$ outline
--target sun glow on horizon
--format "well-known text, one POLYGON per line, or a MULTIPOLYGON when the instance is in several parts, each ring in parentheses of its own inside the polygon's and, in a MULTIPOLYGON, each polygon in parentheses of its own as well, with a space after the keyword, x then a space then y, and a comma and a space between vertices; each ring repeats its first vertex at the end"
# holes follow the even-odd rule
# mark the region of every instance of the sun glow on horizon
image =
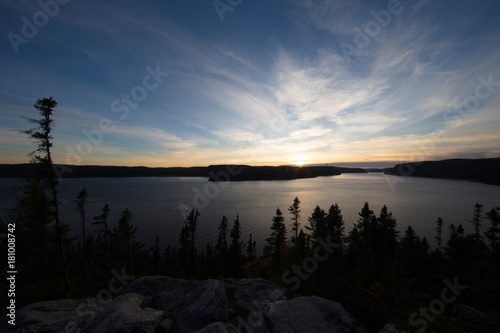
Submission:
POLYGON ((295 156, 293 160, 293 164, 298 165, 296 166, 301 166, 308 163, 305 156, 295 156))

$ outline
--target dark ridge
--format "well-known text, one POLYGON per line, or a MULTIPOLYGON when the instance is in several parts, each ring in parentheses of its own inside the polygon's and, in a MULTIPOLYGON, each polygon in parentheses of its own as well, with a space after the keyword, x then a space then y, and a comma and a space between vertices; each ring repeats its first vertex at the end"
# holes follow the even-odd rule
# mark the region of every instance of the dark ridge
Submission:
MULTIPOLYGON (((140 166, 136 167, 114 166, 83 166, 61 165, 56 165, 55 168, 57 173, 63 178, 83 178, 106 177, 157 177, 168 176, 191 177, 207 177, 208 175, 205 167, 196 167, 184 168, 180 167, 166 168, 152 168, 140 166)), ((17 164, 11 165, 3 163, 0 167, 0 178, 24 178, 29 176, 33 173, 37 166, 32 164, 17 164)))
MULTIPOLYGON (((206 167, 184 167, 154 168, 139 166, 135 167, 115 166, 87 166, 55 165, 57 172, 61 178, 130 177, 208 177, 212 180, 225 180, 222 174, 218 176, 222 171, 229 175, 228 181, 255 180, 281 180, 317 177, 339 175, 342 173, 366 173, 364 169, 321 166, 307 167, 285 166, 271 167, 273 166, 258 166, 238 165, 234 166, 226 165, 213 165, 206 167)), ((0 164, 0 178, 26 178, 33 174, 37 166, 32 164, 0 164)))
POLYGON ((491 158, 489 159, 451 159, 439 161, 431 161, 408 163, 399 164, 392 168, 388 169, 385 173, 391 175, 435 178, 469 180, 487 184, 500 185, 500 158, 491 158))
POLYGON ((223 165, 217 165, 213 166, 209 166, 210 176, 209 181, 224 181, 227 179, 223 179, 222 175, 228 175, 230 181, 242 181, 265 180, 285 180, 305 178, 312 178, 322 176, 329 176, 340 175, 341 173, 336 167, 304 167, 282 166, 273 167, 271 166, 255 166, 241 165, 237 166, 223 165))

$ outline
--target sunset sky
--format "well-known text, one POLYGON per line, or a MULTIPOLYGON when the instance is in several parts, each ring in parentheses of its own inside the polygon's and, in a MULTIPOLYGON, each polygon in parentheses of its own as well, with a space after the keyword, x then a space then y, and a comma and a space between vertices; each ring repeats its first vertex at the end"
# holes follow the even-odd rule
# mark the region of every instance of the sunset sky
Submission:
POLYGON ((64 164, 140 165, 151 166, 196 166, 228 163, 258 165, 318 163, 388 166, 405 161, 463 158, 500 157, 500 1, 395 1, 259 0, 133 1, 3 0, 0 21, 2 36, 0 51, 0 163, 24 163, 35 145, 15 130, 31 127, 21 116, 37 117, 33 104, 37 99, 52 96, 59 104, 55 113, 54 146, 55 162, 64 164))

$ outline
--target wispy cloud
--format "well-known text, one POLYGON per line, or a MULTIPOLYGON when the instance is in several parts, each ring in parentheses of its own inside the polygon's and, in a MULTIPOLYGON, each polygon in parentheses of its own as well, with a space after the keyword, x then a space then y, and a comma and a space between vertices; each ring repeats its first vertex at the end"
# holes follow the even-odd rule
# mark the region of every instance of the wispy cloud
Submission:
MULTIPOLYGON (((355 37, 374 18, 371 12, 385 10, 388 2, 308 0, 285 0, 268 7, 260 17, 245 16, 222 26, 214 13, 212 19, 202 9, 211 7, 209 2, 193 6, 181 2, 155 3, 141 6, 126 0, 120 7, 105 2, 72 2, 63 8, 42 33, 26 45, 22 58, 5 57, 12 63, 0 65, 6 78, 0 85, 2 127, 18 128, 21 123, 20 115, 35 115, 32 105, 37 98, 53 95, 60 104, 55 115, 58 153, 65 154, 65 145, 76 145, 85 138, 81 131, 97 129, 102 118, 109 118, 115 127, 113 133, 105 133, 101 143, 85 161, 116 164, 197 165, 240 161, 249 164, 271 164, 290 163, 298 155, 316 162, 370 160, 406 160, 415 150, 416 141, 429 140, 439 131, 447 131, 448 140, 439 140, 429 158, 465 153, 486 154, 498 151, 494 143, 497 137, 499 90, 495 92, 457 126, 443 115, 475 92, 479 75, 492 75, 494 82, 500 81, 500 39, 497 22, 488 19, 499 5, 474 2, 447 3, 427 1, 401 2, 402 9, 362 47, 356 47, 355 37), (124 120, 110 110, 111 102, 141 85, 146 67, 157 65, 171 74, 124 120), (351 62, 346 59, 340 43, 347 43, 354 47, 351 62)), ((17 2, 7 1, 6 8, 15 15, 28 15, 37 5, 24 9, 17 2)), ((14 155, 15 143, 6 138, 3 143, 14 155)))

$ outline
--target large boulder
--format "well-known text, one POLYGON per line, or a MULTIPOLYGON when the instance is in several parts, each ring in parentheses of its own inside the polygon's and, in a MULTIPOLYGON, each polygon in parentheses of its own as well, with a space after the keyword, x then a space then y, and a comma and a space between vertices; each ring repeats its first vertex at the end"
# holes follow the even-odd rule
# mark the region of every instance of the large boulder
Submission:
POLYGON ((313 296, 311 297, 298 297, 291 300, 285 300, 274 302, 270 306, 266 308, 265 315, 272 332, 335 332, 342 333, 353 332, 355 327, 354 320, 340 304, 320 297, 313 296))
POLYGON ((83 333, 112 333, 116 332, 153 333, 166 315, 165 311, 153 309, 148 307, 143 307, 148 297, 134 293, 128 293, 117 297, 101 311, 98 312, 93 320, 88 323, 82 330, 83 333))
POLYGON ((64 300, 37 303, 18 309, 16 327, 7 324, 9 318, 5 316, 0 319, 0 332, 82 332, 148 332, 173 333, 196 332, 200 333, 271 332, 361 332, 348 312, 338 303, 314 296, 303 297, 283 287, 262 279, 236 279, 193 281, 158 276, 138 278, 126 288, 121 295, 101 304, 96 299, 64 300))
POLYGON ((10 325, 7 321, 11 319, 4 315, 0 320, 0 332, 28 332, 32 333, 51 332, 65 332, 66 325, 71 322, 82 325, 85 322, 76 311, 80 302, 75 300, 54 300, 34 303, 16 310, 15 326, 10 325))

